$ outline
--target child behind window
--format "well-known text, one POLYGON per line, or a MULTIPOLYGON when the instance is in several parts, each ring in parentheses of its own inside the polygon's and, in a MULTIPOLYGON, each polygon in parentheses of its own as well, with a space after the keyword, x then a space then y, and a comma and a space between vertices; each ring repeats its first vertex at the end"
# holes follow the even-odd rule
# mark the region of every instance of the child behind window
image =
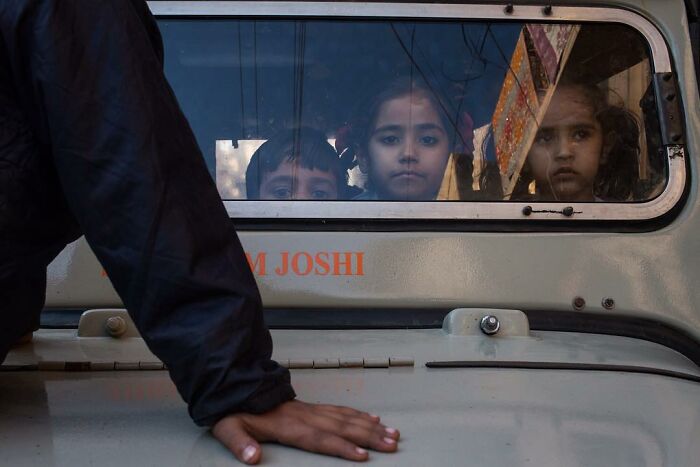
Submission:
POLYGON ((328 142, 322 132, 308 128, 300 128, 275 135, 260 146, 251 158, 246 171, 246 183, 247 199, 276 200, 304 199, 309 200, 325 200, 348 199, 352 197, 348 183, 348 163, 340 157, 328 142))
POLYGON ((535 199, 545 201, 576 201, 580 202, 629 200, 638 179, 639 136, 640 131, 635 117, 625 109, 609 105, 603 92, 597 86, 565 83, 558 85, 533 143, 511 199, 525 199, 533 197, 528 192, 528 187, 534 179, 536 188, 535 199))
POLYGON ((366 191, 355 198, 362 200, 434 200, 440 188, 450 154, 455 153, 461 199, 473 198, 472 185, 472 131, 461 131, 465 126, 461 117, 448 115, 449 107, 432 90, 408 78, 401 78, 379 93, 371 100, 353 124, 353 130, 357 157, 361 171, 367 175, 366 191))

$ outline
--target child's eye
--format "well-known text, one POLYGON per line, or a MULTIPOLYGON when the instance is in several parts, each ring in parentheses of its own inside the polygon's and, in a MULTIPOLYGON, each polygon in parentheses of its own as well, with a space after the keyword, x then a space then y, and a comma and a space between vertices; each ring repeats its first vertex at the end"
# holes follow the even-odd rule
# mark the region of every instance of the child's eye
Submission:
POLYGON ((431 136, 422 136, 419 140, 420 144, 424 145, 425 146, 432 146, 436 145, 439 141, 437 137, 431 136))
POLYGON ((383 144, 388 145, 394 145, 399 144, 400 140, 397 136, 393 135, 388 135, 381 137, 380 140, 383 144))
POLYGON ((550 131, 546 131, 542 130, 537 132, 535 139, 535 143, 542 144, 551 142, 553 138, 553 133, 550 131))
POLYGON ((290 188, 288 187, 280 187, 272 190, 272 194, 275 199, 285 200, 287 199, 291 199, 292 197, 292 192, 290 188))
POLYGON ((330 199, 331 197, 330 193, 324 190, 315 190, 311 192, 311 198, 314 200, 323 200, 330 199))
POLYGON ((579 141, 587 139, 590 135, 590 132, 587 130, 576 130, 574 133, 574 139, 579 141))

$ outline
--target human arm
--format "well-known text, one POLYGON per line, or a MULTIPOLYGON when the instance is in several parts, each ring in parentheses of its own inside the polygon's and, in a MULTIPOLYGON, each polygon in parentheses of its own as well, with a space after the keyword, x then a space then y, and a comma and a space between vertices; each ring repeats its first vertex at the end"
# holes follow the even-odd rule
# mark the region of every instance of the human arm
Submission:
POLYGON ((196 423, 209 426, 228 413, 242 411, 261 413, 295 397, 286 371, 270 359, 271 340, 263 319, 259 294, 240 245, 216 191, 188 125, 163 74, 156 29, 151 17, 140 10, 146 3, 126 0, 36 0, 23 2, 16 16, 15 34, 6 38, 20 89, 18 93, 27 110, 43 151, 51 158, 69 208, 152 351, 165 362, 196 423))
MULTIPOLYGON (((156 27, 141 0, 29 0, 12 2, 18 6, 11 33, 4 36, 19 94, 42 151, 50 158, 70 209, 152 351, 164 361, 195 422, 204 426, 215 426, 214 434, 224 441, 241 438, 240 430, 227 437, 229 420, 245 420, 254 437, 294 444, 297 440, 285 436, 285 430, 297 431, 327 419, 314 412, 317 406, 289 402, 294 396, 287 371, 271 360, 271 340, 262 316, 260 298, 245 257, 186 121, 163 74, 156 27), (265 430, 265 423, 281 414, 286 424, 265 430)), ((316 445, 305 437, 296 444, 312 450, 316 445)), ((320 427, 314 433, 333 433, 334 426, 320 427)), ((369 446, 377 436, 356 440, 369 446)))

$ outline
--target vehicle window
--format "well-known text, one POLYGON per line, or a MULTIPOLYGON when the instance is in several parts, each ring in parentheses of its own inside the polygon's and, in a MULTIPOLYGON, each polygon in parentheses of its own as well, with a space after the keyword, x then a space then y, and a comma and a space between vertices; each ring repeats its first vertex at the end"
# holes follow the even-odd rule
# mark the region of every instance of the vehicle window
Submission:
POLYGON ((197 138, 223 200, 397 201, 528 202, 636 203, 651 200, 664 191, 668 177, 666 159, 659 142, 652 83, 653 64, 645 38, 633 28, 619 24, 596 24, 441 21, 190 19, 170 18, 159 21, 165 44, 167 74, 197 138))

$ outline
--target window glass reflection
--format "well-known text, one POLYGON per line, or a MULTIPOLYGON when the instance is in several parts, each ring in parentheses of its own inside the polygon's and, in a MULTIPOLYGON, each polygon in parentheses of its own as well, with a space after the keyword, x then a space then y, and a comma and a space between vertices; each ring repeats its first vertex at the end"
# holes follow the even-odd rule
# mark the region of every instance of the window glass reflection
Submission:
POLYGON ((338 201, 504 201, 631 202, 651 199, 663 190, 666 180, 665 161, 660 153, 647 46, 636 31, 620 25, 450 22, 287 20, 195 20, 169 19, 159 21, 166 46, 166 71, 194 131, 223 199, 338 201))

